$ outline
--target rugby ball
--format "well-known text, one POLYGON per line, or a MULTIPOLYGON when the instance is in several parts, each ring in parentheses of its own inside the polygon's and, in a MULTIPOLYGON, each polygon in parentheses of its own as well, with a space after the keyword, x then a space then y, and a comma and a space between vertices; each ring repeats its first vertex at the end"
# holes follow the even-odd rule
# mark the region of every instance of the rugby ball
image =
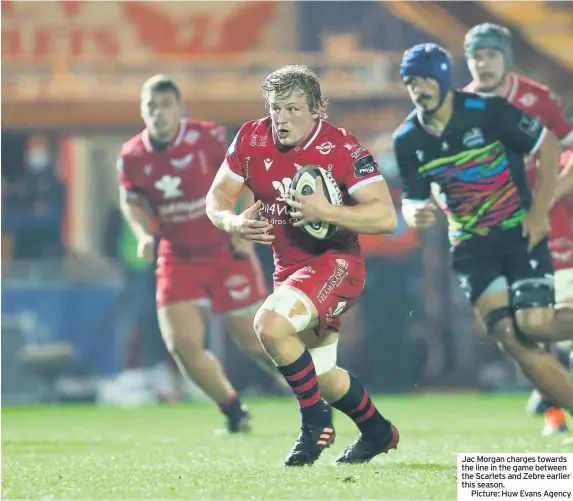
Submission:
MULTIPOLYGON (((330 203, 334 205, 342 205, 342 194, 340 189, 336 182, 330 173, 321 167, 316 165, 309 165, 301 168, 293 178, 292 189, 302 195, 311 195, 315 190, 316 182, 322 182, 325 196, 330 203)), ((338 231, 338 226, 324 222, 307 223, 300 227, 304 232, 313 237, 320 240, 324 240, 330 238, 338 231)))

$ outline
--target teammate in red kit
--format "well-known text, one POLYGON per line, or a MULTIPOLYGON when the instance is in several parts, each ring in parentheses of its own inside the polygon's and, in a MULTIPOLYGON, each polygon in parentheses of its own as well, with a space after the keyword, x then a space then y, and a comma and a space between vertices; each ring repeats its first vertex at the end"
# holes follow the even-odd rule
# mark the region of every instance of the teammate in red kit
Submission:
POLYGON ((244 350, 280 377, 271 361, 260 345, 252 326, 254 314, 267 294, 263 276, 252 245, 240 239, 235 239, 213 227, 205 212, 205 197, 227 150, 226 130, 219 125, 183 118, 179 89, 173 80, 159 74, 144 83, 141 93, 141 113, 146 129, 123 145, 118 163, 122 212, 139 241, 137 254, 147 260, 152 260, 154 251, 153 218, 158 221, 161 238, 158 251, 156 300, 160 327, 165 342, 183 374, 191 379, 216 403, 227 417, 228 432, 248 431, 251 426, 250 414, 227 379, 218 360, 203 347, 205 328, 210 306, 212 311, 225 314, 226 326, 232 336, 244 350))
POLYGON ((289 466, 300 466, 314 463, 324 449, 334 441, 335 433, 324 399, 353 420, 360 430, 360 437, 337 458, 336 463, 362 463, 397 446, 399 438, 396 428, 378 412, 361 383, 352 375, 337 366, 337 347, 340 316, 355 304, 363 290, 365 274, 357 233, 387 233, 396 230, 397 218, 392 200, 374 158, 354 136, 325 121, 327 102, 321 92, 319 80, 314 72, 305 66, 288 65, 264 77, 262 87, 270 117, 245 123, 234 140, 207 197, 207 214, 218 228, 249 241, 271 245, 275 258, 274 291, 264 302, 255 317, 255 328, 262 344, 297 397, 303 423, 298 439, 284 462, 289 466), (343 192, 344 206, 335 206, 328 203, 319 182, 314 195, 298 196, 290 187, 297 170, 306 165, 318 165, 329 171, 343 192), (306 235, 297 225, 322 220, 338 226, 340 230, 328 240, 318 240, 306 235), (240 215, 234 212, 235 201, 245 185, 253 191, 257 202, 240 215))
MULTIPOLYGON (((560 139, 564 148, 573 149, 573 124, 566 119, 561 101, 548 87, 511 71, 513 67, 513 54, 510 31, 502 26, 486 23, 474 27, 466 34, 464 48, 469 68, 474 80, 465 89, 469 91, 495 94, 505 97, 510 103, 528 113, 537 119, 560 139)), ((563 199, 573 188, 573 156, 561 170, 551 214, 551 231, 549 237, 549 246, 552 256, 555 273, 555 285, 556 307, 569 308, 573 307, 573 232, 563 199)), ((564 411, 556 408, 535 390, 528 406, 545 413, 546 418, 545 435, 567 430, 564 411)), ((532 157, 526 165, 528 180, 531 187, 535 190, 537 158, 532 157)))

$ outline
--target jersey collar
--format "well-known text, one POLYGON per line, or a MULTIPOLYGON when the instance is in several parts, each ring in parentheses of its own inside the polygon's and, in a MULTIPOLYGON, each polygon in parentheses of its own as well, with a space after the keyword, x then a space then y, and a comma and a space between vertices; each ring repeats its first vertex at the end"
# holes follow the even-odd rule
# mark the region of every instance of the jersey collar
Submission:
POLYGON ((517 76, 512 72, 508 73, 509 85, 509 89, 505 95, 499 94, 495 92, 482 92, 478 90, 475 80, 471 82, 468 87, 470 92, 474 92, 484 96, 498 96, 502 97, 506 99, 511 103, 515 97, 518 85, 517 76))
MULTIPOLYGON (((176 147, 180 145, 183 139, 186 129, 187 121, 183 118, 181 118, 178 127, 177 132, 174 136, 169 145, 168 149, 172 147, 176 147)), ((152 145, 148 130, 146 128, 142 134, 142 140, 146 151, 150 153, 155 151, 152 145)))

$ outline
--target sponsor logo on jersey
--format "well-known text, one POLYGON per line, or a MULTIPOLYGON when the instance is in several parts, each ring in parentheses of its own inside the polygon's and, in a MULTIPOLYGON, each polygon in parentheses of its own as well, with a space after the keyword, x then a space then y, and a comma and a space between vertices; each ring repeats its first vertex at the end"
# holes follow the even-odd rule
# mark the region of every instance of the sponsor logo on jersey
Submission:
POLYGON ((520 103, 525 107, 531 107, 535 105, 538 100, 538 97, 532 93, 526 93, 518 99, 519 103, 520 103))
POLYGON ((482 131, 478 128, 473 128, 464 134, 462 143, 463 142, 464 146, 468 148, 472 148, 477 147, 483 145, 485 141, 482 131))
POLYGON ((185 135, 183 141, 187 144, 191 145, 195 144, 200 137, 202 135, 196 130, 189 130, 185 135))
POLYGON ((520 130, 521 130, 531 137, 536 138, 540 133, 542 129, 542 126, 540 122, 528 114, 523 112, 518 126, 520 130))
POLYGON ((367 151, 365 146, 361 145, 355 145, 357 146, 356 150, 351 153, 352 158, 356 159, 360 158, 361 155, 367 151))
POLYGON ((250 146, 255 147, 266 147, 267 143, 267 136, 263 136, 254 134, 252 134, 250 140, 250 146))
POLYGON ((320 145, 316 146, 316 148, 321 154, 325 155, 329 154, 336 146, 331 142, 330 141, 323 143, 320 145))
POLYGON ((378 171, 378 165, 371 154, 366 156, 361 158, 354 162, 354 173, 356 178, 361 178, 372 174, 378 171))
MULTIPOLYGON (((331 276, 329 277, 320 290, 317 295, 317 299, 320 304, 324 303, 336 287, 340 286, 345 279, 348 275, 347 267, 342 267, 339 262, 338 265, 331 276)), ((344 260, 340 260, 345 262, 347 264, 344 260)))

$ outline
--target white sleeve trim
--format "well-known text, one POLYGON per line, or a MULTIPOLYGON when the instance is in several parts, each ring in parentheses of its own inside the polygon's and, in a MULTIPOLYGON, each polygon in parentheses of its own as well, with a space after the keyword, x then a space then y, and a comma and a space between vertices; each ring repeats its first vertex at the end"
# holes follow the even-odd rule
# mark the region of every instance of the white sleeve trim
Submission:
POLYGON ((245 182, 245 179, 231 170, 226 161, 225 161, 221 167, 221 169, 225 175, 229 176, 229 177, 238 182, 243 183, 245 182))
POLYGON ((532 155, 536 154, 539 149, 544 141, 547 134, 547 129, 548 128, 544 127, 540 136, 538 140, 532 149, 529 154, 532 155))
POLYGON ((370 184, 374 182, 377 182, 384 181, 384 177, 381 175, 376 175, 376 176, 363 180, 355 184, 349 188, 348 187, 348 192, 350 195, 360 188, 370 184))
POLYGON ((565 147, 567 147, 568 143, 572 143, 572 149, 573 147, 573 129, 565 138, 561 139, 561 144, 565 147))

